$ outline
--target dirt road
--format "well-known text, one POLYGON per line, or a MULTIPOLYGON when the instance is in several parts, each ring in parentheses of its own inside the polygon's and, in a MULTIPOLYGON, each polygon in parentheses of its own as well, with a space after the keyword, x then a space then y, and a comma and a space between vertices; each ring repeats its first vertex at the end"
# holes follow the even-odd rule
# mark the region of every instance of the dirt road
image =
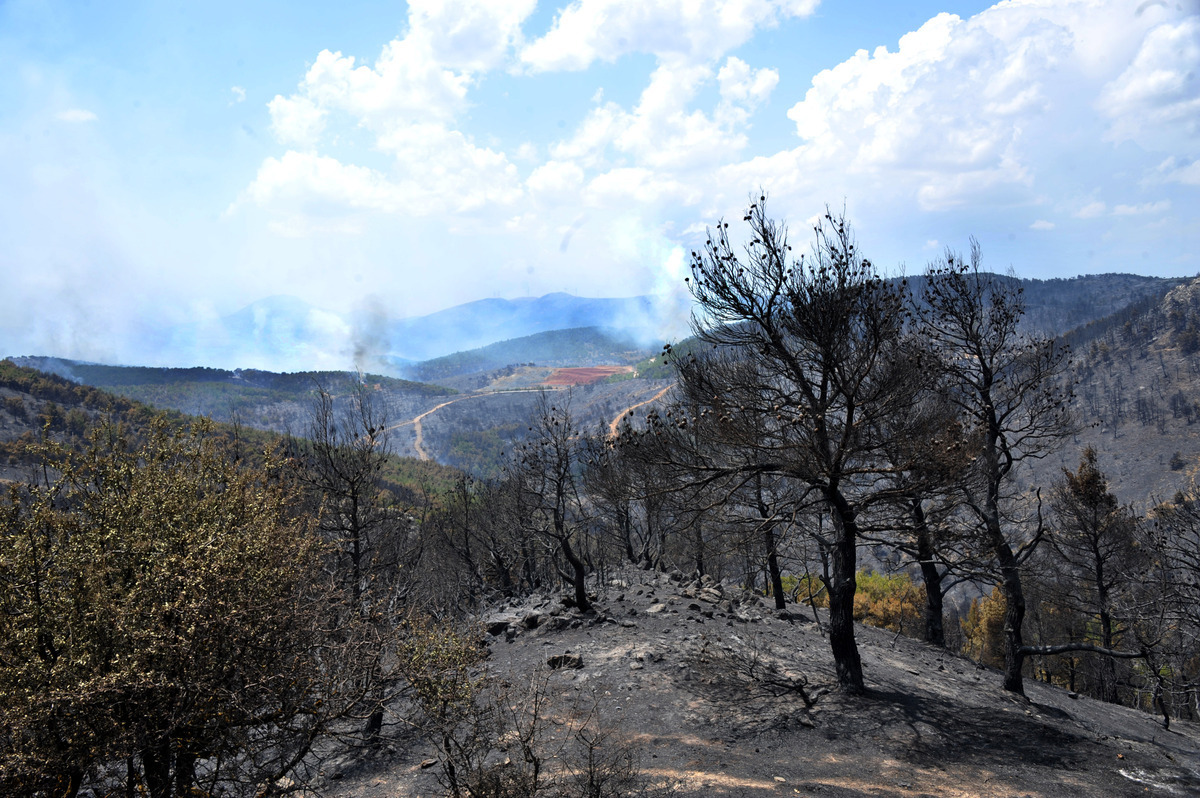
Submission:
POLYGON ((646 400, 633 405, 625 409, 615 417, 609 426, 609 437, 616 437, 618 428, 621 420, 628 414, 639 408, 656 401, 666 394, 674 385, 668 385, 653 396, 646 400))
POLYGON ((416 455, 420 460, 427 461, 433 459, 424 448, 423 431, 422 421, 431 414, 451 404, 469 399, 498 395, 504 393, 517 393, 538 392, 544 389, 539 387, 535 389, 518 389, 506 391, 481 391, 456 397, 456 398, 443 402, 411 419, 388 427, 388 431, 396 430, 409 425, 413 425, 415 432, 415 436, 413 444, 416 455))

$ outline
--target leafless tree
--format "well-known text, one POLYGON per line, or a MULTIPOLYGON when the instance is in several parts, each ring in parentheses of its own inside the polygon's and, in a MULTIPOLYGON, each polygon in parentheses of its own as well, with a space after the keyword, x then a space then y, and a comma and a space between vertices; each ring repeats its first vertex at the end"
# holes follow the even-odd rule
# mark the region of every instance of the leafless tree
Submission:
POLYGON ((564 575, 573 587, 575 605, 581 612, 590 609, 586 586, 587 565, 585 559, 591 512, 584 500, 580 484, 586 443, 585 437, 572 418, 569 393, 552 403, 551 393, 541 393, 526 438, 514 451, 507 470, 513 485, 521 523, 537 534, 563 557, 570 569, 564 575))

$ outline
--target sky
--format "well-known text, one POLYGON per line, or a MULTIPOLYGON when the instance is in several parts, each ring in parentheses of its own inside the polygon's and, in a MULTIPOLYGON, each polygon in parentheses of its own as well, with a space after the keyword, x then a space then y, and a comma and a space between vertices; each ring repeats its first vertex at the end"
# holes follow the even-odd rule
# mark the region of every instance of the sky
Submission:
POLYGON ((1176 276, 1200 274, 1200 1, 1057 0, 862 2, 823 0, 451 0, 304 2, 0 0, 0 354, 47 354, 107 362, 219 366, 195 334, 251 303, 282 294, 310 304, 329 344, 307 353, 313 367, 346 367, 355 317, 414 317, 477 298, 535 296, 558 291, 593 297, 681 296, 690 251, 703 243, 706 228, 725 218, 736 228, 749 196, 767 192, 769 213, 790 223, 793 241, 806 242, 825 207, 846 211, 864 253, 885 269, 916 274, 948 247, 963 251, 977 237, 988 269, 1042 278, 1113 272, 1176 276))

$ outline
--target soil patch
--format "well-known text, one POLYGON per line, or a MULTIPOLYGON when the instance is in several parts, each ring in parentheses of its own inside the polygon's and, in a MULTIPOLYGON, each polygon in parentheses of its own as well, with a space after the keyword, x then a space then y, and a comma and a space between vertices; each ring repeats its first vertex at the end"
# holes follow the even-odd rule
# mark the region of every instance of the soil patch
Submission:
POLYGON ((555 369, 546 379, 544 384, 552 386, 585 385, 597 382, 613 375, 630 373, 634 371, 633 366, 598 366, 594 367, 575 367, 555 369))
MULTIPOLYGON (((1001 674, 939 649, 871 627, 856 628, 869 692, 863 697, 838 693, 823 614, 792 604, 782 613, 732 584, 626 569, 596 587, 596 611, 580 615, 551 592, 498 606, 478 618, 489 650, 488 670, 494 678, 517 685, 551 661, 571 664, 549 672, 549 682, 563 700, 594 704, 638 754, 639 766, 661 792, 677 796, 820 796, 1046 798, 1200 795, 1200 726, 1175 720, 1167 732, 1153 715, 1072 695, 1057 688, 1029 681, 1028 700, 1003 692, 1001 674)), ((432 770, 419 765, 437 753, 418 744, 351 769, 324 793, 335 798, 394 798, 440 794, 432 770)))

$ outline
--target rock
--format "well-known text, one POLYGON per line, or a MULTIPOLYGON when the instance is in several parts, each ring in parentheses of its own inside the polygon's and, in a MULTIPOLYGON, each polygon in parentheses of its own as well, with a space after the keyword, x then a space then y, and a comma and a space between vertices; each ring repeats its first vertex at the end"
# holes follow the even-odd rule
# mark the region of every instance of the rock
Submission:
POLYGON ((638 661, 643 662, 653 662, 661 660, 661 655, 655 650, 651 648, 646 648, 638 651, 634 654, 634 658, 638 661))
POLYGON ((496 636, 507 633, 510 627, 510 622, 506 620, 497 620, 488 624, 486 628, 489 635, 496 636))
POLYGON ((724 596, 717 590, 710 587, 706 587, 697 594, 698 599, 714 604, 720 602, 724 596))
POLYGON ((521 619, 521 624, 523 628, 531 630, 537 628, 542 618, 541 613, 535 612, 530 612, 521 619))
POLYGON ((664 603, 656 603, 647 608, 645 611, 648 614, 656 614, 663 613, 667 609, 667 605, 664 603))
POLYGON ((540 622, 533 633, 536 636, 542 636, 568 628, 570 626, 578 625, 580 621, 573 621, 561 616, 549 616, 540 622))
POLYGON ((703 608, 699 604, 695 603, 690 603, 687 608, 688 610, 696 612, 701 612, 703 608))
POLYGON ((726 599, 718 602, 717 605, 720 610, 727 613, 733 613, 733 604, 731 600, 726 599))
POLYGON ((583 669, 583 661, 581 656, 576 654, 564 654, 552 656, 547 659, 547 665, 554 670, 565 668, 570 669, 583 669))
POLYGON ((431 758, 422 761, 419 766, 422 769, 428 769, 433 767, 437 765, 439 760, 431 758))

